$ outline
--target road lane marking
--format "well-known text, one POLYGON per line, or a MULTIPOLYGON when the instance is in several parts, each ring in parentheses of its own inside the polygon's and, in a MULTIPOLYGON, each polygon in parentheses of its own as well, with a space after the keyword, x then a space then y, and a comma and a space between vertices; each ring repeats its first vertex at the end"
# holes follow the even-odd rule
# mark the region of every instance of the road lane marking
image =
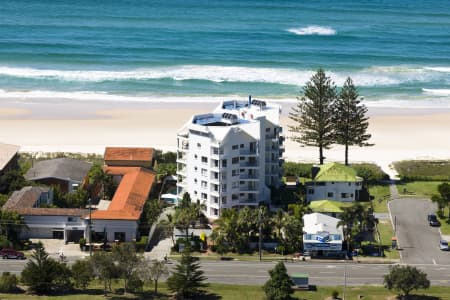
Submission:
POLYGON ((436 261, 434 260, 436 259, 432 259, 434 265, 437 265, 436 261))

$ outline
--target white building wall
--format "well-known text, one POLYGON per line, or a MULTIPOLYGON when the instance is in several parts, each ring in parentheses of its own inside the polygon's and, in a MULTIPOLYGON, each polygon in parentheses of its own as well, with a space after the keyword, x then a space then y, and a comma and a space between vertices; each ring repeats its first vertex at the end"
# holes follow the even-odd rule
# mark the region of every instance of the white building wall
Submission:
POLYGON ((53 238, 53 232, 56 231, 63 232, 63 239, 66 240, 67 238, 67 231, 72 230, 81 230, 85 231, 87 224, 85 220, 79 217, 75 216, 39 216, 35 215, 29 216, 25 215, 24 220, 28 228, 21 232, 21 237, 25 239, 30 238, 53 238))
MULTIPOLYGON (((92 227, 93 231, 101 233, 106 232, 108 242, 114 242, 116 238, 116 233, 125 233, 125 242, 131 242, 137 240, 138 236, 137 235, 138 225, 136 221, 128 220, 92 220, 92 227)), ((88 236, 88 232, 87 230, 86 236, 88 236)))
POLYGON ((232 126, 209 126, 190 123, 179 133, 177 142, 178 148, 177 170, 178 180, 178 195, 180 200, 185 192, 189 193, 192 201, 198 201, 205 204, 207 208, 205 212, 208 218, 219 218, 221 208, 227 208, 249 206, 256 206, 261 202, 270 202, 270 190, 267 185, 279 186, 281 174, 280 159, 283 151, 280 146, 283 142, 280 138, 281 127, 268 121, 264 115, 255 115, 248 113, 235 113, 248 118, 232 126))
POLYGON ((356 195, 362 188, 361 182, 318 182, 307 186, 307 202, 318 200, 331 200, 345 202, 351 202, 356 200, 356 195), (317 185, 322 184, 324 185, 317 185))

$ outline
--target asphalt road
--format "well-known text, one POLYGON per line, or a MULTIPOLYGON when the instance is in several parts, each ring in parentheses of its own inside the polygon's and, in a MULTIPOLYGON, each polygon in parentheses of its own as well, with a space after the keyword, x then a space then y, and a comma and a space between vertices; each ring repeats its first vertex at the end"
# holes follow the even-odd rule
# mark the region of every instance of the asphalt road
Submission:
MULTIPOLYGON (((389 265, 383 264, 360 264, 353 262, 346 263, 342 262, 331 263, 323 262, 319 263, 315 262, 285 262, 289 273, 299 272, 309 274, 310 282, 311 285, 326 286, 344 285, 345 273, 347 278, 346 282, 348 286, 370 285, 381 285, 383 281, 383 275, 387 274, 389 270, 389 265)), ((275 262, 253 262, 231 261, 222 262, 220 261, 201 261, 201 268, 204 270, 209 282, 234 284, 255 285, 261 285, 269 278, 268 271, 275 266, 275 262)), ((429 264, 425 265, 415 265, 427 273, 432 285, 441 285, 450 286, 450 265, 440 265, 429 264)), ((8 271, 12 273, 19 274, 25 265, 27 260, 0 260, 0 272, 8 271)), ((176 262, 172 262, 169 266, 173 267, 176 262)))
POLYGON ((423 264, 450 265, 450 251, 441 251, 439 248, 440 235, 437 227, 430 227, 427 220, 427 214, 436 212, 436 206, 430 200, 422 199, 398 199, 390 202, 389 205, 393 220, 396 218, 397 227, 396 232, 401 251, 401 259, 402 263, 413 264, 423 264))

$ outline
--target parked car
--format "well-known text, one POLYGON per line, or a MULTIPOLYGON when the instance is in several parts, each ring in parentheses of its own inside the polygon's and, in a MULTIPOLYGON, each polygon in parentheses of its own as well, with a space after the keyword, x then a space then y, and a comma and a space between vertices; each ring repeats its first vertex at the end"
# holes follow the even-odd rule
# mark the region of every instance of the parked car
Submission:
POLYGON ((17 251, 13 249, 6 248, 2 248, 4 249, 0 250, 0 256, 4 258, 2 259, 24 259, 27 257, 25 257, 23 252, 17 251))
POLYGON ((435 214, 429 214, 427 218, 428 221, 430 226, 440 226, 440 223, 437 218, 435 214))
POLYGON ((447 251, 449 250, 449 246, 447 241, 443 240, 441 240, 439 244, 440 250, 447 251))

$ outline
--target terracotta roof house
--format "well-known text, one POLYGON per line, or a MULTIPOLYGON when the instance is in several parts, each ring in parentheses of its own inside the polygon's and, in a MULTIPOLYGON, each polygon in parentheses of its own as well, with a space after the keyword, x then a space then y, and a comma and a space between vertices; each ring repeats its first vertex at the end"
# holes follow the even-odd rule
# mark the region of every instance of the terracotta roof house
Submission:
POLYGON ((20 148, 19 146, 1 143, 0 144, 0 175, 1 175, 7 171, 18 167, 18 152, 20 148))
POLYGON ((154 152, 153 148, 142 148, 116 147, 106 147, 104 155, 105 164, 108 166, 121 166, 134 167, 153 168, 154 160, 153 156, 154 152))
POLYGON ((32 238, 51 238, 62 239, 66 242, 78 242, 80 238, 86 236, 87 223, 84 218, 88 213, 88 210, 83 209, 65 208, 44 208, 40 205, 52 203, 52 192, 51 188, 43 187, 28 186, 14 192, 2 208, 3 210, 14 211, 18 212, 23 217, 28 228, 21 232, 21 238, 25 239, 32 238))
POLYGON ((362 188, 363 179, 357 176, 356 172, 353 168, 337 163, 330 163, 324 165, 314 166, 312 170, 313 177, 312 181, 306 182, 306 198, 308 202, 320 200, 329 200, 347 202, 351 202, 359 199, 362 188))
POLYGON ((91 217, 93 229, 96 233, 96 237, 104 240, 113 241, 132 241, 138 239, 138 228, 141 215, 154 183, 156 180, 156 173, 146 166, 152 166, 152 148, 106 148, 105 155, 105 164, 107 165, 104 169, 108 174, 112 175, 119 184, 115 193, 111 201, 108 206, 102 204, 98 210, 92 212, 91 217))
POLYGON ((25 179, 50 186, 58 186, 64 192, 70 192, 79 187, 83 182, 92 166, 91 163, 70 158, 59 158, 55 159, 36 162, 33 167, 29 169, 25 175, 25 179))

